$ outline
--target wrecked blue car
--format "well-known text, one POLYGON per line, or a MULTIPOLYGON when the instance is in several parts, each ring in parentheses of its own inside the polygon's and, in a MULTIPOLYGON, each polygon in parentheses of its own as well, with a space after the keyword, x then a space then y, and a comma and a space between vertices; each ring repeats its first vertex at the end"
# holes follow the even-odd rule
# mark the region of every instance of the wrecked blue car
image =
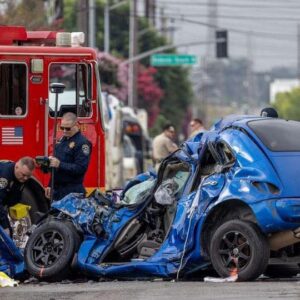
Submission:
POLYGON ((3 229, 0 225, 0 272, 4 272, 5 273, 9 276, 16 278, 21 278, 24 274, 24 265, 23 252, 17 247, 15 243, 3 229))
POLYGON ((175 152, 163 161, 157 175, 151 173, 139 175, 119 194, 115 192, 105 194, 97 193, 87 198, 72 194, 53 204, 51 210, 32 232, 24 253, 26 269, 33 275, 44 280, 61 280, 71 272, 78 272, 94 277, 122 278, 147 278, 151 277, 180 278, 211 265, 220 276, 226 277, 236 270, 239 280, 253 280, 263 273, 271 260, 300 262, 300 123, 279 119, 243 116, 229 116, 216 124, 213 129, 186 142, 175 152))

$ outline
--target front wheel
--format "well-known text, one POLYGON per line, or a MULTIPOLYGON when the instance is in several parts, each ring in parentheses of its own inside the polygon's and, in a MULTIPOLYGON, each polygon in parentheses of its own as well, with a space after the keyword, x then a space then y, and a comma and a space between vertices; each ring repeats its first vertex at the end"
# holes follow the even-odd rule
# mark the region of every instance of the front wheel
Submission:
POLYGON ((59 281, 65 278, 69 274, 71 267, 71 263, 75 253, 79 245, 78 241, 79 237, 73 225, 65 222, 55 220, 51 220, 42 224, 41 226, 34 230, 27 243, 24 256, 26 268, 30 274, 40 279, 51 281, 59 281))
POLYGON ((239 220, 230 220, 221 225, 215 232, 212 237, 210 247, 210 254, 212 265, 219 275, 223 277, 228 277, 234 273, 238 273, 238 280, 241 281, 253 280, 263 273, 267 266, 270 253, 269 246, 266 238, 254 223, 247 222, 239 220))

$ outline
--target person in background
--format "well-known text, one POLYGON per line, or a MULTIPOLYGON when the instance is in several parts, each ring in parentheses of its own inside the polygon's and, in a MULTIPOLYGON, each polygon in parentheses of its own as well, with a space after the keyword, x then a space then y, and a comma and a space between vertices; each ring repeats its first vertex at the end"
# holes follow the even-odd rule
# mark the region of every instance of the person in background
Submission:
POLYGON ((22 108, 19 106, 18 105, 15 109, 15 115, 19 115, 18 116, 23 114, 22 108))
POLYGON ((7 233, 11 235, 11 229, 8 217, 8 208, 20 202, 25 182, 31 177, 33 172, 35 168, 35 163, 33 158, 26 156, 19 159, 16 163, 11 161, 0 161, 0 224, 7 233))
MULTIPOLYGON (((86 191, 83 185, 83 180, 89 164, 92 146, 90 142, 81 133, 78 125, 77 116, 73 113, 67 111, 62 118, 60 128, 63 132, 63 136, 57 143, 55 146, 55 152, 56 156, 49 156, 50 163, 50 167, 54 168, 54 179, 53 200, 59 200, 68 194, 73 192, 76 193, 82 193, 85 195, 86 191)), ((45 190, 45 196, 50 199, 51 193, 51 178, 49 185, 45 190)))
POLYGON ((163 127, 163 132, 155 137, 153 140, 153 159, 156 171, 157 171, 162 160, 170 154, 178 149, 178 146, 174 143, 175 133, 175 129, 173 125, 172 124, 168 124, 163 127))
POLYGON ((190 133, 189 138, 195 137, 197 134, 205 132, 206 130, 201 119, 197 118, 194 118, 190 123, 190 133))
POLYGON ((265 117, 278 118, 278 114, 276 110, 275 109, 271 107, 266 107, 268 108, 263 108, 260 114, 260 116, 265 117))

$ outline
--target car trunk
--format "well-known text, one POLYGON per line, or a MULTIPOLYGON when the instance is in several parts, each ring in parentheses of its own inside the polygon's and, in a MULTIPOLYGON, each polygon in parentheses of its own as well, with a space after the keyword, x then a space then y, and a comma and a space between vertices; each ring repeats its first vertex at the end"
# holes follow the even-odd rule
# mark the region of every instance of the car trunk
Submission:
POLYGON ((263 144, 268 157, 272 163, 282 183, 282 190, 280 196, 283 197, 295 197, 299 196, 300 186, 300 174, 299 170, 300 160, 300 122, 289 120, 285 120, 274 118, 267 118, 259 120, 251 121, 247 123, 249 127, 255 134, 260 141, 258 142, 263 144))

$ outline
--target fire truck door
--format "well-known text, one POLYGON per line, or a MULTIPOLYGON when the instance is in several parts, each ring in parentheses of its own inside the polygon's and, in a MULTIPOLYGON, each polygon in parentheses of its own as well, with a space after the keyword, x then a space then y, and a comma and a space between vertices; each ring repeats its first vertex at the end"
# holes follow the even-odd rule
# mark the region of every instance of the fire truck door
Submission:
POLYGON ((13 59, 4 61, 0 61, 0 121, 1 127, 0 131, 1 137, 1 159, 6 159, 15 160, 22 156, 28 155, 33 157, 44 154, 44 141, 43 137, 44 127, 44 102, 47 97, 47 93, 43 87, 43 74, 35 75, 31 73, 30 62, 30 57, 22 61, 17 61, 13 59))
MULTIPOLYGON (((61 137, 63 133, 60 128, 61 117, 67 112, 71 112, 77 115, 80 129, 82 134, 86 136, 88 140, 92 143, 93 147, 88 171, 85 177, 85 188, 94 188, 100 186, 98 167, 100 163, 98 147, 99 143, 99 139, 97 123, 96 102, 91 100, 92 98, 92 65, 85 62, 78 62, 74 63, 53 63, 49 64, 49 84, 54 83, 63 83, 65 86, 64 93, 58 94, 57 113, 58 120, 57 129, 57 140, 61 137)), ((53 154, 52 139, 54 130, 55 116, 55 102, 56 94, 49 92, 49 109, 48 116, 49 146, 48 148, 49 154, 53 154)))

